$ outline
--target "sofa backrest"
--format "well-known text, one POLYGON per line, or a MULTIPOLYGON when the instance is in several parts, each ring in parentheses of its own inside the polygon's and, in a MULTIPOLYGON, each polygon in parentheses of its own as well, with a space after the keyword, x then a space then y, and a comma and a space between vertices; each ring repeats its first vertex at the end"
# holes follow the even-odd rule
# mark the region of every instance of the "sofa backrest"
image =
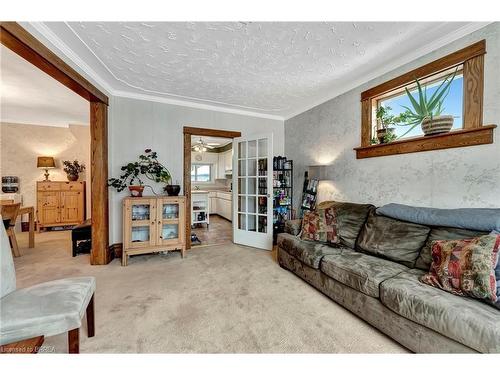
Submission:
POLYGON ((356 250, 385 258, 402 264, 409 267, 413 268, 431 230, 428 226, 407 222, 379 215, 373 209, 369 215, 367 220, 360 233, 357 243, 356 250))
POLYGON ((340 242, 344 246, 354 249, 359 233, 365 222, 370 211, 375 209, 375 206, 368 204, 360 204, 344 202, 326 201, 317 205, 317 209, 325 205, 328 206, 332 205, 335 209, 338 226, 340 242))

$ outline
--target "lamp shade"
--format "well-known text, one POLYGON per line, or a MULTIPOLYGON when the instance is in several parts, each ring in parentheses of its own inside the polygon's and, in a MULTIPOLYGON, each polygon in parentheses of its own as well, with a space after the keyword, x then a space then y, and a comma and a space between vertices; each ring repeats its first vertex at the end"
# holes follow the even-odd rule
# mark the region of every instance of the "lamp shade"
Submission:
POLYGON ((55 168, 55 162, 53 157, 45 156, 39 156, 37 159, 37 168, 49 169, 50 168, 55 168))
POLYGON ((308 167, 309 177, 310 179, 321 180, 326 180, 327 178, 327 172, 328 166, 326 165, 312 165, 308 167))

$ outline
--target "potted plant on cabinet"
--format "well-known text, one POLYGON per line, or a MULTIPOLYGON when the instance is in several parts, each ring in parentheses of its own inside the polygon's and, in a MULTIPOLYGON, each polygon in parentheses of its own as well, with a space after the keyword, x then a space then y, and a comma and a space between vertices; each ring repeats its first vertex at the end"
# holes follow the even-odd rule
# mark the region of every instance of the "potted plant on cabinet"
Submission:
POLYGON ((72 162, 67 160, 62 162, 64 166, 63 170, 67 175, 68 181, 77 181, 79 177, 79 173, 83 172, 85 170, 85 166, 82 162, 81 164, 76 160, 72 162))
POLYGON ((142 180, 140 179, 139 175, 142 174, 140 162, 132 162, 121 167, 122 174, 117 178, 110 178, 108 181, 108 186, 114 187, 118 192, 122 192, 127 186, 129 190, 132 197, 141 197, 144 189, 144 185, 142 180), (138 185, 133 183, 138 183, 138 185))
POLYGON ((140 163, 144 168, 143 172, 149 179, 158 183, 164 183, 165 185, 163 189, 170 196, 177 196, 180 191, 180 185, 171 185, 172 179, 171 174, 167 168, 163 164, 158 161, 157 153, 150 149, 146 149, 144 153, 139 156, 140 163))
POLYGON ((422 88, 421 84, 418 79, 415 79, 419 96, 416 99, 405 86, 405 90, 412 107, 403 106, 406 110, 405 112, 406 120, 404 124, 398 124, 402 126, 409 126, 409 129, 402 135, 404 136, 420 124, 424 135, 430 135, 449 132, 452 129, 454 120, 452 115, 442 115, 444 110, 443 103, 449 93, 451 85, 456 75, 458 67, 454 72, 448 75, 440 84, 430 98, 427 97, 427 87, 422 88))

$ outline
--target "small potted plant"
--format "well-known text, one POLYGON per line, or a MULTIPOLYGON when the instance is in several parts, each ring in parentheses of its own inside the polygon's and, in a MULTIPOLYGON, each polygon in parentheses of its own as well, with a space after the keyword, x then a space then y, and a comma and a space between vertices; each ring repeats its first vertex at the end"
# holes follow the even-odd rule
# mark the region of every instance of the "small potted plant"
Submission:
POLYGON ((171 175, 169 171, 163 164, 158 161, 157 153, 150 149, 146 149, 144 153, 139 156, 140 163, 143 168, 143 174, 151 180, 156 182, 165 184, 164 191, 170 196, 177 196, 180 191, 180 185, 171 185, 172 179, 171 175))
POLYGON ((80 163, 76 160, 72 162, 67 160, 63 162, 64 167, 63 169, 66 174, 69 181, 77 181, 79 177, 79 173, 82 173, 85 169, 85 165, 82 163, 80 163))
POLYGON ((421 125, 424 136, 448 132, 452 129, 454 120, 452 115, 442 115, 444 110, 443 103, 449 93, 451 84, 456 76, 457 68, 453 73, 449 74, 440 84, 432 95, 428 99, 427 91, 427 87, 422 88, 418 79, 415 80, 418 91, 418 98, 414 97, 406 87, 405 90, 408 97, 413 108, 403 106, 406 110, 405 114, 407 123, 402 126, 410 126, 404 135, 413 130, 416 126, 421 125))
POLYGON ((144 189, 144 185, 142 180, 140 179, 139 175, 142 174, 140 162, 135 161, 121 167, 122 174, 117 178, 110 178, 108 181, 108 186, 114 187, 118 192, 122 192, 127 186, 129 190, 132 197, 141 197, 144 189))
MULTIPOLYGON (((388 106, 380 106, 376 111, 377 127, 376 134, 376 138, 380 144, 388 143, 391 142, 397 138, 395 134, 395 128, 390 125, 395 125, 401 120, 399 116, 395 116, 389 112, 393 109, 388 106)), ((372 143, 376 142, 372 138, 372 143)))

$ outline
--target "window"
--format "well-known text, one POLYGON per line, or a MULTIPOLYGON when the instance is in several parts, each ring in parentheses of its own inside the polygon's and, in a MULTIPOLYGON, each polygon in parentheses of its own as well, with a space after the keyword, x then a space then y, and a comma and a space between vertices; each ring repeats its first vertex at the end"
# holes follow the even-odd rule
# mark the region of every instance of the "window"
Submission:
POLYGON ((361 93, 361 146, 355 148, 357 159, 391 155, 479 145, 493 143, 495 125, 483 125, 484 57, 486 53, 486 42, 483 40, 371 88, 361 93), (440 89, 447 94, 440 104, 441 111, 434 111, 434 115, 439 114, 453 116, 453 125, 450 130, 451 120, 442 117, 432 124, 422 114, 413 116, 407 111, 406 106, 416 112, 405 90, 406 87, 415 100, 415 108, 419 106, 418 90, 416 80, 426 89, 427 97, 430 100, 433 93, 437 91, 443 81, 455 72, 454 78, 449 86, 443 85, 440 89), (421 125, 425 125, 427 135, 423 134, 421 125), (382 122, 376 115, 382 116, 382 122))
POLYGON ((191 181, 199 183, 200 182, 211 182, 212 180, 212 165, 210 164, 192 164, 191 167, 191 181))
MULTIPOLYGON (((443 102, 443 114, 452 115, 454 119, 452 130, 463 129, 463 71, 462 66, 459 66, 445 98, 443 102)), ((397 117, 406 111, 405 107, 413 108, 404 88, 401 88, 390 92, 375 99, 377 108, 383 107, 388 108, 388 114, 393 115, 397 117)), ((434 75, 429 78, 424 80, 420 80, 422 87, 426 92, 429 99, 436 91, 445 78, 454 73, 456 67, 450 71, 434 75)), ((416 126, 412 127, 404 124, 393 126, 396 139, 402 139, 424 135, 421 126, 416 126)), ((413 97, 418 98, 418 90, 415 84, 411 84, 406 86, 413 97)), ((378 127, 375 119, 373 126, 378 127)))

